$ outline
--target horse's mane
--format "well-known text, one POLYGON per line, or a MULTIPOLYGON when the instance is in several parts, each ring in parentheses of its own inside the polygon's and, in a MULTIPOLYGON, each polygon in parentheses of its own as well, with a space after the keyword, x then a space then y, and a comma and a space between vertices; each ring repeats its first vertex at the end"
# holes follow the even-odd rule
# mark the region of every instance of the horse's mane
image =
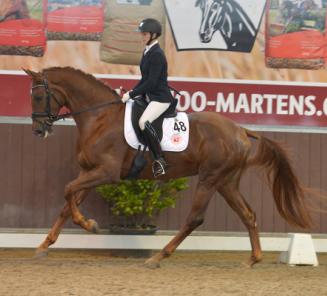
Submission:
POLYGON ((82 70, 67 66, 68 67, 53 67, 47 68, 42 71, 43 73, 47 72, 56 71, 62 71, 71 72, 80 76, 82 76, 91 82, 95 83, 96 84, 101 87, 104 87, 111 92, 116 95, 117 95, 117 92, 112 88, 108 85, 102 81, 98 79, 92 75, 83 71, 82 70))

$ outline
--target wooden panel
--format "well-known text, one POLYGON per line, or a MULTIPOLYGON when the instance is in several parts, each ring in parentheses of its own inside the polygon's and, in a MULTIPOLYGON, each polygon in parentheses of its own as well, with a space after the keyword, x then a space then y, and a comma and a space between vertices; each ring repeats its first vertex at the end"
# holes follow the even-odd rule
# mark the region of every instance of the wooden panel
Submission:
POLYGON ((3 184, 5 190, 1 190, 1 199, 2 207, 1 218, 4 222, 0 224, 6 227, 14 227, 20 222, 16 218, 16 213, 20 211, 21 207, 21 198, 23 194, 21 184, 22 179, 21 176, 22 144, 22 131, 23 127, 18 125, 13 125, 8 127, 4 134, 1 145, 3 145, 6 147, 6 151, 4 151, 4 161, 1 165, 4 170, 5 167, 5 173, 0 174, 5 176, 3 184))
MULTIPOLYGON (((17 125, 1 124, 0 129, 0 136, 2 140, 0 147, 0 190, 1 194, 0 205, 0 227, 44 228, 52 225, 64 204, 64 185, 77 177, 78 172, 75 156, 76 128, 66 126, 56 126, 54 135, 46 140, 40 139, 32 135, 30 125, 17 125)), ((304 185, 327 191, 327 157, 325 151, 327 151, 327 134, 263 133, 267 137, 284 143, 290 148, 289 154, 296 172, 304 185)), ((260 232, 283 232, 294 231, 295 229, 287 225, 277 212, 272 195, 262 177, 264 172, 252 168, 244 174, 241 183, 241 193, 256 213, 260 232)), ((246 231, 239 218, 229 207, 220 195, 215 194, 208 207, 204 223, 198 230, 227 231, 246 231)), ((163 230, 172 230, 179 229, 185 222, 190 209, 198 178, 190 178, 190 184, 189 188, 178 201, 175 209, 166 210, 159 216, 158 227, 163 230)), ((87 218, 96 218, 102 228, 106 228, 110 222, 107 204, 93 191, 81 206, 82 210, 87 218)), ((317 225, 312 232, 327 233, 327 214, 319 213, 314 215, 317 225)), ((70 220, 65 227, 69 228, 76 227, 70 220)))
MULTIPOLYGON (((282 219, 278 212, 276 205, 274 208, 275 211, 274 214, 276 218, 275 221, 275 231, 278 232, 285 232, 286 230, 286 223, 284 219, 282 219)), ((273 138, 279 143, 287 143, 287 138, 285 133, 273 133, 275 134, 271 134, 271 138, 273 138)))
MULTIPOLYGON (((321 135, 321 171, 320 169, 321 175, 321 192, 327 194, 327 144, 327 136, 325 135, 321 135)), ((320 216, 320 229, 321 233, 327 233, 327 214, 323 212, 320 216)), ((327 207, 323 207, 323 210, 327 211, 327 207)))
MULTIPOLYGON (((8 148, 6 144, 8 140, 8 136, 7 134, 8 130, 8 126, 0 125, 0 138, 2 139, 2 143, 0 145, 0 161, 1 165, 0 168, 0 190, 1 194, 0 201, 1 202, 0 207, 0 215, 1 223, 0 225, 8 225, 5 217, 7 198, 8 200, 7 185, 8 174, 7 170, 8 164, 7 160, 8 148)), ((17 210, 19 209, 17 209, 10 215, 17 215, 17 210)), ((8 226, 3 226, 6 227, 8 226)))
MULTIPOLYGON (((321 180, 321 138, 319 134, 314 134, 310 135, 310 145, 309 150, 310 148, 309 157, 309 169, 310 173, 309 180, 309 186, 313 188, 318 189, 322 187, 321 180)), ((320 213, 314 212, 312 215, 314 223, 314 226, 313 231, 316 232, 320 232, 321 230, 320 219, 320 213)), ((317 204, 318 207, 321 204, 317 204)))
POLYGON ((46 146, 46 142, 39 138, 31 136, 31 126, 24 126, 23 143, 23 151, 24 151, 21 170, 22 170, 22 192, 23 192, 20 211, 20 227, 32 228, 33 227, 42 227, 46 226, 46 215, 45 215, 47 207, 47 175, 46 171, 47 153, 45 148, 46 146))

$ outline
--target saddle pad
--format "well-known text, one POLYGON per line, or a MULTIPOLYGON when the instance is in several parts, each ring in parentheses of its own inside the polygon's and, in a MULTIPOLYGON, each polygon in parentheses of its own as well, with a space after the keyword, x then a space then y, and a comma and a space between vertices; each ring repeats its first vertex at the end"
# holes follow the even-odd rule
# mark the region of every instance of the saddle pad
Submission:
MULTIPOLYGON (((187 114, 184 112, 178 112, 177 117, 173 118, 165 118, 163 122, 163 135, 161 145, 163 151, 170 151, 179 152, 184 150, 187 148, 189 140, 189 122, 187 114)), ((133 128, 131 120, 131 116, 133 100, 126 101, 125 113, 124 126, 124 135, 127 142, 130 146, 136 149, 141 146, 143 150, 143 145, 139 141, 133 128)))

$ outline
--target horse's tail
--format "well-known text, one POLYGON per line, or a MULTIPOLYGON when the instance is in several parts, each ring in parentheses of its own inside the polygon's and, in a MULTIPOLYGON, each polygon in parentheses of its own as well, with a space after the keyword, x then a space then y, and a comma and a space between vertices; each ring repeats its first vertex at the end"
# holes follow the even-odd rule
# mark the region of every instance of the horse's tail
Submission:
POLYGON ((277 143, 273 141, 246 129, 245 129, 247 136, 259 141, 257 150, 254 156, 248 160, 247 164, 261 166, 266 169, 267 178, 272 191, 277 208, 280 214, 288 223, 304 228, 308 228, 312 225, 312 221, 305 198, 304 193, 305 190, 300 183, 294 172, 287 155, 283 148, 277 143))

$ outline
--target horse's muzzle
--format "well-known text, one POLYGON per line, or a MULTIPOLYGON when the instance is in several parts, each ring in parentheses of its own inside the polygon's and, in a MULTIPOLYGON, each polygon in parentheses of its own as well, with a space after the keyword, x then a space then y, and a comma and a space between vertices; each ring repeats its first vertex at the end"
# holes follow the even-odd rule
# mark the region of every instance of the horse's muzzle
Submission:
POLYGON ((208 43, 210 42, 212 38, 212 34, 203 33, 199 33, 200 39, 202 43, 208 43))
POLYGON ((49 134, 49 131, 45 130, 45 131, 37 129, 38 130, 35 130, 33 131, 34 135, 38 136, 42 138, 47 138, 49 134))
POLYGON ((33 128, 32 126, 33 134, 35 135, 42 138, 47 138, 50 133, 51 135, 52 131, 52 127, 44 123, 41 124, 37 123, 33 123, 33 128))

